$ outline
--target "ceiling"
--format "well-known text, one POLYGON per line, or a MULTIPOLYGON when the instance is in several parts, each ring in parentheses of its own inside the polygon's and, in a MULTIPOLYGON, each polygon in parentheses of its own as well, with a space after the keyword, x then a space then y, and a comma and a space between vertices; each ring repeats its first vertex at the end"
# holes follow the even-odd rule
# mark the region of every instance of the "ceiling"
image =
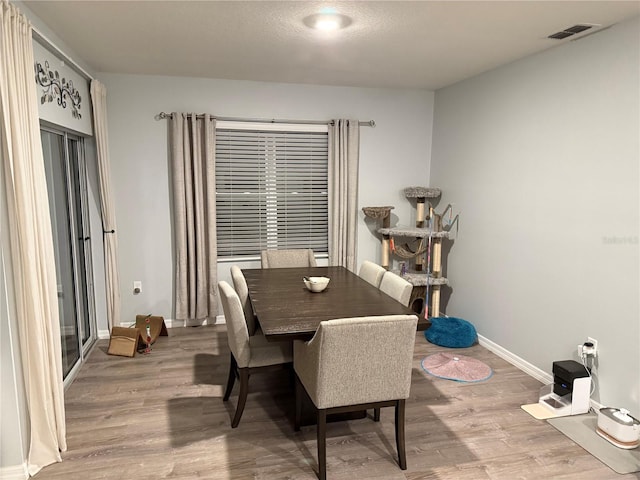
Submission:
POLYGON ((640 14, 640 1, 337 1, 86 1, 22 1, 87 64, 97 72, 159 75, 368 87, 413 88, 435 90, 537 52, 595 33, 597 28, 563 40, 547 39, 548 35, 580 23, 597 24, 603 28, 640 14), (311 30, 302 20, 328 6, 353 19, 348 27, 332 34, 311 30))

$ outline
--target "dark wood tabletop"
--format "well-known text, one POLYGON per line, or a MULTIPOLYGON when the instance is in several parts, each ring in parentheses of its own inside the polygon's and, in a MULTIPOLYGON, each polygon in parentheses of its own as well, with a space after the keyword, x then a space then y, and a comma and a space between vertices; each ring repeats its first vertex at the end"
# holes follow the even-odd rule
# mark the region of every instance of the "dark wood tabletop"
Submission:
MULTIPOLYGON (((251 302, 265 337, 270 340, 307 339, 311 338, 317 329, 321 321, 340 318, 405 314, 416 314, 409 308, 404 306, 344 267, 307 267, 303 268, 242 269, 247 282, 251 302), (330 278, 330 283, 323 292, 316 293, 308 291, 303 282, 303 276, 325 276, 330 278)), ((423 330, 427 328, 428 322, 419 316, 418 329, 423 330)))

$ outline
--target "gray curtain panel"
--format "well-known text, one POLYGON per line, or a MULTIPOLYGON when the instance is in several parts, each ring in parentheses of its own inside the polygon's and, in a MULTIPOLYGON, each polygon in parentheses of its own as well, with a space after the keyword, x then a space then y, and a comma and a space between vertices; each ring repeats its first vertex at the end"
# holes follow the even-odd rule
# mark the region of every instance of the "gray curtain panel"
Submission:
POLYGON ((217 259, 215 191, 215 120, 208 115, 173 113, 170 124, 175 256, 175 319, 189 323, 202 323, 206 320, 214 321, 217 314, 217 259))
POLYGON ((357 230, 356 225, 358 214, 357 202, 358 194, 359 136, 359 120, 351 120, 342 119, 334 121, 329 127, 329 165, 328 169, 329 181, 329 265, 344 266, 351 271, 355 270, 356 260, 357 230))

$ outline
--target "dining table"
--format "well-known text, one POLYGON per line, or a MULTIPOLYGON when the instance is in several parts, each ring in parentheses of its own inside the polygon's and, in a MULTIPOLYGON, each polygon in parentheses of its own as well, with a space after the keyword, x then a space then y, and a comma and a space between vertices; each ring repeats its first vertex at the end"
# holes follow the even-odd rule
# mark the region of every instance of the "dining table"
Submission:
POLYGON ((323 267, 278 268, 264 269, 243 269, 250 300, 259 324, 266 339, 272 341, 300 339, 307 340, 313 336, 321 321, 343 318, 411 314, 418 315, 418 330, 425 330, 431 325, 427 319, 383 292, 344 267, 338 266, 323 267), (330 281, 326 289, 320 292, 312 292, 306 288, 303 277, 328 277, 330 281))

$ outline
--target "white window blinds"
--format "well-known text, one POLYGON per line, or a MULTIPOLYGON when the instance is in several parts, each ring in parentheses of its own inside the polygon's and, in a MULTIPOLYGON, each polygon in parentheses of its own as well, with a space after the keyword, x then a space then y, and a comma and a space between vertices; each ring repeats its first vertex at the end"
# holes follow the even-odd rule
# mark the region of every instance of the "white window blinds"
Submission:
POLYGON ((220 121, 216 130, 216 181, 217 245, 219 257, 256 256, 263 249, 311 248, 316 253, 326 253, 328 249, 328 199, 327 195, 328 139, 326 126, 282 125, 272 124, 264 125, 254 124, 231 127, 220 121))

